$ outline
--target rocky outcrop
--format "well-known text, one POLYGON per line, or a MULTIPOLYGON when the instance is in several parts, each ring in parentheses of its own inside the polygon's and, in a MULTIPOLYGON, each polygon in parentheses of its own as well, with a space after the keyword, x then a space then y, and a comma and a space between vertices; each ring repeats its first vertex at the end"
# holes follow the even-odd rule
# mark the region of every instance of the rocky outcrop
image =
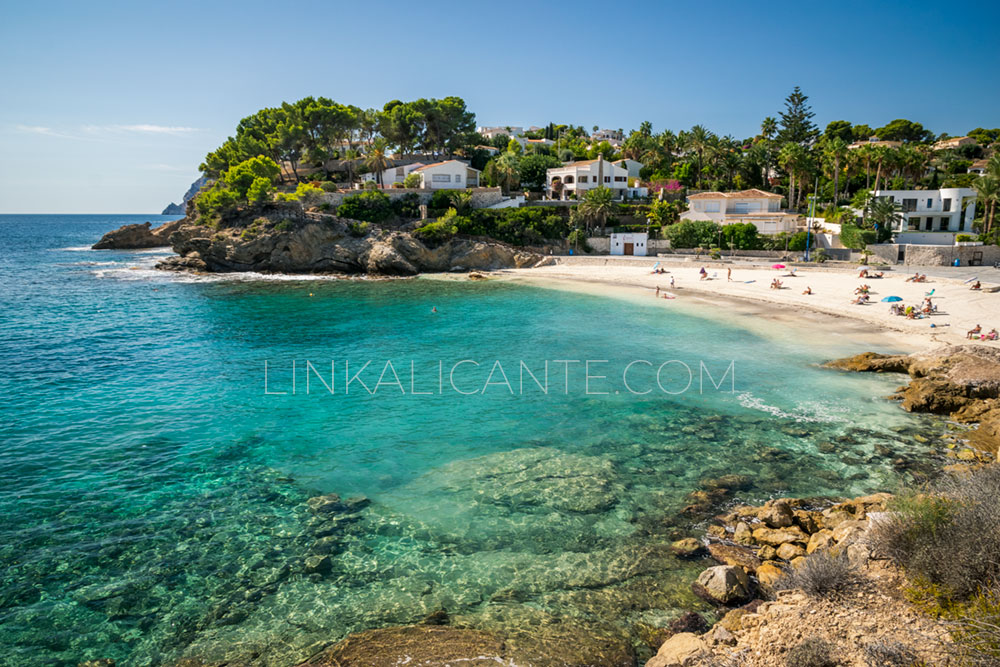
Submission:
POLYGON ((893 372, 910 374, 911 380, 909 384, 900 388, 894 396, 907 411, 949 415, 954 421, 979 425, 967 435, 969 443, 995 457, 1000 445, 1000 349, 985 345, 973 344, 946 347, 910 355, 886 355, 867 353, 827 363, 826 367, 857 372, 893 372))
POLYGON ((126 225, 120 228, 107 233, 96 243, 91 247, 98 250, 107 249, 140 249, 170 246, 169 236, 181 227, 183 220, 179 220, 166 223, 156 228, 152 228, 150 222, 126 225))
POLYGON ((318 213, 300 214, 295 217, 260 217, 248 224, 216 229, 188 222, 179 227, 170 237, 170 244, 178 255, 159 263, 158 268, 169 270, 189 270, 211 272, 335 273, 392 276, 411 276, 419 273, 518 268, 535 265, 543 256, 497 242, 456 238, 437 244, 424 243, 411 233, 365 228, 352 221, 318 213))
POLYGON ((210 181, 205 177, 201 177, 193 182, 187 191, 183 196, 180 204, 171 202, 161 213, 163 215, 186 215, 186 204, 210 181))

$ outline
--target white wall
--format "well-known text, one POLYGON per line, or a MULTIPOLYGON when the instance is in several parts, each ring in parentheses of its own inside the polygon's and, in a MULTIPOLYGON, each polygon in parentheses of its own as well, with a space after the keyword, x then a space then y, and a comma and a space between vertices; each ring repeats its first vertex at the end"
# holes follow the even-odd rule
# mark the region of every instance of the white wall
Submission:
POLYGON ((633 256, 647 256, 648 235, 645 233, 617 233, 610 236, 610 255, 625 255, 625 243, 633 243, 633 256))
MULTIPOLYGON (((455 161, 433 166, 422 169, 418 172, 422 177, 421 186, 426 189, 463 189, 467 187, 477 187, 479 178, 467 178, 470 168, 463 163, 455 161), (447 177, 447 180, 435 180, 434 175, 441 177, 447 177)), ((476 175, 476 171, 471 173, 476 175)))

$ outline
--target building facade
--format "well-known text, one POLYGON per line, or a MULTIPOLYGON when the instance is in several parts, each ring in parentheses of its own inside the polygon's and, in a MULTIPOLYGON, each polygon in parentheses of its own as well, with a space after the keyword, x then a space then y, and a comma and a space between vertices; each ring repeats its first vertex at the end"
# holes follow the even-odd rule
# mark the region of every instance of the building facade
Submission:
POLYGON ((426 165, 415 168, 413 172, 419 174, 421 178, 420 188, 431 189, 463 189, 469 187, 478 187, 480 172, 465 163, 458 160, 450 160, 426 165))
POLYGON ((801 215, 782 211, 780 207, 782 196, 756 189, 734 192, 705 192, 687 196, 689 210, 681 214, 680 220, 707 220, 722 225, 741 223, 753 223, 757 228, 759 233, 769 235, 781 233, 793 233, 805 229, 805 220, 801 215))
POLYGON ((896 243, 909 244, 954 245, 957 234, 964 233, 972 233, 972 223, 975 213, 976 190, 969 188, 945 188, 938 190, 877 190, 874 197, 889 199, 901 207, 901 217, 892 231, 896 243))
POLYGON ((586 191, 603 186, 612 190, 617 197, 624 198, 628 189, 628 170, 603 158, 566 163, 560 167, 547 169, 546 188, 551 198, 568 199, 572 193, 579 197, 586 191), (554 195, 557 190, 552 187, 555 182, 562 184, 558 196, 554 195))

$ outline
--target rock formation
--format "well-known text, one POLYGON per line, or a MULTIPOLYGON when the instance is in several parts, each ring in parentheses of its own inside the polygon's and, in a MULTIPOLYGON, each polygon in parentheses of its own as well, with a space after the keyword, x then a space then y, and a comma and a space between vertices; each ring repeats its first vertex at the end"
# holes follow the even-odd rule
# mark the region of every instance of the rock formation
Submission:
POLYGON ((161 213, 163 215, 186 215, 186 204, 208 183, 208 178, 201 177, 193 182, 187 191, 183 196, 180 204, 171 202, 161 213))
POLYGON ((898 389, 895 397, 907 411, 943 414, 958 422, 979 425, 967 435, 969 444, 994 457, 1000 447, 1000 349, 983 345, 949 346, 909 355, 886 355, 867 353, 844 359, 829 362, 826 367, 857 372, 887 372, 908 373, 912 379, 909 384, 898 389))
POLYGON ((166 223, 156 228, 151 228, 151 222, 127 225, 107 233, 96 243, 91 248, 96 249, 140 249, 170 246, 168 237, 182 226, 183 220, 179 220, 166 223))

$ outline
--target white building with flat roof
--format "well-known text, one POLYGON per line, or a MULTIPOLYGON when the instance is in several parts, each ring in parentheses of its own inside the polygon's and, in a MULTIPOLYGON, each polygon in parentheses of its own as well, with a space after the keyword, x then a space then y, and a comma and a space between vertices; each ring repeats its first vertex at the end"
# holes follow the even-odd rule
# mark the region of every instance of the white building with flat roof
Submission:
POLYGON ((874 196, 880 198, 888 198, 901 206, 901 219, 892 231, 895 243, 904 244, 935 245, 954 245, 957 234, 964 233, 973 233, 972 224, 975 214, 976 192, 973 188, 943 188, 939 190, 877 190, 874 196))
POLYGON ((633 233, 612 233, 610 239, 609 254, 614 255, 623 255, 646 256, 648 244, 648 234, 643 232, 639 233, 631 232, 633 233))
POLYGON ((565 163, 560 167, 547 169, 546 188, 549 193, 553 193, 552 184, 557 181, 563 184, 559 198, 568 199, 570 194, 576 194, 578 198, 586 191, 602 186, 610 188, 617 197, 623 197, 628 189, 628 170, 601 157, 597 159, 565 163))

